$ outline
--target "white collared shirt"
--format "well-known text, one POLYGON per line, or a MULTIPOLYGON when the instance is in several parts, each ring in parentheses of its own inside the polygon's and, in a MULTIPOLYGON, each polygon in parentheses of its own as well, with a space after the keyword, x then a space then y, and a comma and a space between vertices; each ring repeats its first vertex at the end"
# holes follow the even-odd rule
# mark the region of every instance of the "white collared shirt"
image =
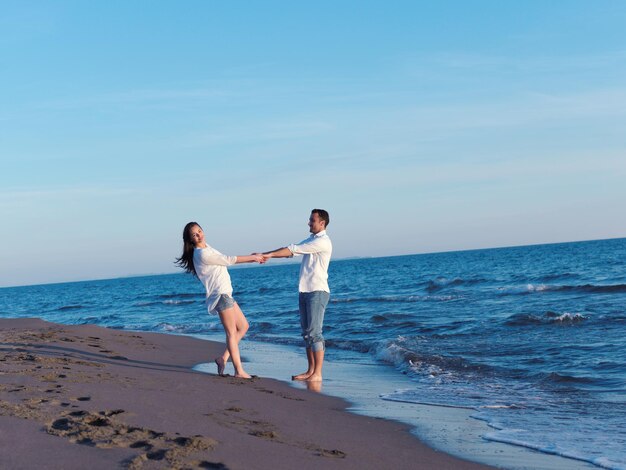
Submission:
POLYGON ((328 281, 328 269, 332 252, 332 243, 325 230, 323 230, 296 244, 292 244, 287 247, 294 255, 303 255, 300 269, 299 284, 299 292, 308 292, 321 291, 330 292, 328 281))
POLYGON ((221 253, 208 245, 206 248, 195 248, 193 256, 194 267, 198 278, 205 287, 206 293, 206 303, 208 311, 213 314, 219 313, 214 309, 219 299, 220 295, 225 294, 232 296, 233 290, 230 277, 226 266, 235 264, 237 260, 237 256, 228 256, 221 253))

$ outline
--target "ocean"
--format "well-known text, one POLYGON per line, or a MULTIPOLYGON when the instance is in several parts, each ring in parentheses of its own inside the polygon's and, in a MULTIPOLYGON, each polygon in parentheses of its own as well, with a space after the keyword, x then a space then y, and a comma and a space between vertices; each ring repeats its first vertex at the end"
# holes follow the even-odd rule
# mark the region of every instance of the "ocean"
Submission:
MULTIPOLYGON (((328 361, 341 360, 341 356, 363 357, 409 378, 408 386, 380 396, 381 401, 471 409, 473 418, 487 424, 483 439, 588 462, 600 468, 626 469, 626 239, 606 240, 391 257, 332 261, 329 273, 332 294, 324 322, 328 361)), ((0 317, 36 317, 63 324, 95 324, 111 328, 193 335, 217 335, 222 329, 217 318, 206 313, 202 285, 193 277, 181 273, 83 282, 4 288, 0 289, 0 317)), ((297 293, 298 264, 271 264, 262 266, 230 269, 235 296, 251 324, 247 338, 258 342, 300 347, 297 293)))

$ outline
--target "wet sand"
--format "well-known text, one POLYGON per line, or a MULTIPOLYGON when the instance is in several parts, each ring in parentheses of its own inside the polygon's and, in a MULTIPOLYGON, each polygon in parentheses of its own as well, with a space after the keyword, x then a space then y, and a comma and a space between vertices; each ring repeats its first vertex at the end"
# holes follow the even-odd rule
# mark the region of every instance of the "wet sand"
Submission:
POLYGON ((186 337, 153 333, 126 332, 88 325, 76 326, 57 325, 36 319, 1 319, 0 327, 0 468, 14 469, 23 468, 153 468, 306 469, 329 468, 354 469, 483 469, 488 467, 456 458, 428 447, 411 435, 407 425, 346 412, 347 403, 340 399, 293 387, 273 379, 261 378, 246 380, 207 374, 192 370, 193 366, 210 361, 222 352, 223 344, 186 337))

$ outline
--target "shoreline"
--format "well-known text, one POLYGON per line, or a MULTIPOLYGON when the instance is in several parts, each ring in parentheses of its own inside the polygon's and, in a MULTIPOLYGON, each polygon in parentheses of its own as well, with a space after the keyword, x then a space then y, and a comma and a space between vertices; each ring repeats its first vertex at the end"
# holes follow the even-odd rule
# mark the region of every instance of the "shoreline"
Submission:
POLYGON ((347 412, 350 405, 345 400, 296 388, 287 383, 270 378, 256 378, 250 381, 198 372, 192 368, 218 355, 223 348, 222 344, 186 336, 109 329, 93 325, 62 325, 31 318, 0 319, 2 357, 0 363, 0 467, 7 468, 204 468, 338 468, 485 469, 490 467, 458 458, 429 447, 409 432, 409 426, 395 421, 370 417, 347 412))
MULTIPOLYGON (((352 351, 334 351, 326 357, 324 379, 320 392, 326 395, 343 399, 348 404, 346 411, 360 415, 399 422, 408 425, 411 433, 420 442, 434 449, 462 459, 509 470, 591 470, 601 468, 588 462, 542 452, 530 448, 482 439, 482 435, 493 430, 485 422, 474 418, 475 409, 432 404, 420 404, 386 400, 380 397, 400 389, 415 386, 410 378, 400 373, 390 366, 376 362, 371 356, 352 351)), ((304 382, 290 381, 290 376, 307 364, 302 348, 244 339, 240 345, 243 360, 249 372, 281 381, 294 388, 304 389, 308 386, 304 382)), ((196 365, 195 369, 207 373, 215 373, 215 365, 210 363, 196 365)), ((189 335, 206 340, 220 342, 222 335, 189 335)))

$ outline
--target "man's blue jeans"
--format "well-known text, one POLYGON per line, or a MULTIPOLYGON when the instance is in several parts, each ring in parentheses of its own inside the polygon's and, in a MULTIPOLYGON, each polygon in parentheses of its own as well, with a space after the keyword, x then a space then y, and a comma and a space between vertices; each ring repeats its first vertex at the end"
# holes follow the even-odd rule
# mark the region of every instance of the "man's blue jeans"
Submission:
POLYGON ((299 306, 302 334, 306 347, 314 351, 325 350, 324 339, 322 333, 322 329, 325 310, 330 298, 330 293, 323 291, 315 291, 306 293, 300 292, 299 297, 299 306))

